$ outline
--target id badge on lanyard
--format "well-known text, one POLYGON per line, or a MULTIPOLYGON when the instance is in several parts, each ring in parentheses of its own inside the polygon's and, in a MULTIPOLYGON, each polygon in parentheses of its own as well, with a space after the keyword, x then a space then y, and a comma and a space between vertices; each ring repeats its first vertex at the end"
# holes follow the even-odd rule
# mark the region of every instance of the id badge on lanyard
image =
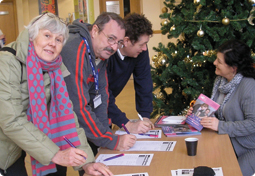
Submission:
POLYGON ((101 96, 102 95, 98 94, 99 89, 98 86, 99 88, 98 83, 99 85, 98 78, 98 71, 96 71, 94 65, 93 66, 91 55, 89 46, 87 41, 86 38, 83 37, 84 40, 86 44, 89 56, 90 63, 92 70, 94 78, 95 85, 95 89, 96 95, 94 99, 93 98, 94 108, 96 108, 100 105, 102 104, 101 96))

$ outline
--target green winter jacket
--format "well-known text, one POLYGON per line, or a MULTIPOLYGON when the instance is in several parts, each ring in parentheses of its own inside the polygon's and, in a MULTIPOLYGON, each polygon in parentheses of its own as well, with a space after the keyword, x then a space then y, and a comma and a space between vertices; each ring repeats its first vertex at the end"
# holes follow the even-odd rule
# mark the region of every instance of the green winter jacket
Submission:
MULTIPOLYGON (((59 147, 53 142, 42 132, 27 120, 26 110, 27 111, 29 100, 29 95, 27 83, 26 64, 26 58, 28 50, 29 40, 28 30, 26 28, 19 36, 16 41, 9 44, 8 46, 16 50, 16 57, 8 51, 0 51, 0 168, 5 170, 15 162, 21 155, 21 151, 23 150, 33 157, 43 165, 48 165, 51 161, 55 154, 59 151, 59 147), (23 69, 23 75, 21 75, 23 69)), ((79 127, 76 114, 74 114, 77 128, 77 132, 82 146, 77 147, 88 153, 86 163, 94 161, 94 157, 90 147, 87 142, 84 130, 79 127)), ((51 97, 50 96, 50 78, 47 72, 43 74, 47 105, 49 106, 51 97)), ((61 69, 64 77, 70 73, 62 63, 61 69)), ((80 167, 74 168, 79 169, 80 167)))

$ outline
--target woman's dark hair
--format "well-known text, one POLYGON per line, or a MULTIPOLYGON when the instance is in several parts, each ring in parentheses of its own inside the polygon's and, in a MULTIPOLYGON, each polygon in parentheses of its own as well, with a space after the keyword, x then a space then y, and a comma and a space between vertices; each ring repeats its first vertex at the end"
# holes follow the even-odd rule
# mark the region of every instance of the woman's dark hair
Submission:
POLYGON ((218 53, 219 52, 224 54, 225 63, 230 66, 233 67, 233 66, 237 67, 237 73, 241 73, 243 76, 247 77, 251 77, 255 79, 255 69, 253 66, 253 62, 254 62, 251 56, 251 51, 248 45, 245 43, 241 41, 237 40, 229 40, 221 45, 218 49, 218 53))

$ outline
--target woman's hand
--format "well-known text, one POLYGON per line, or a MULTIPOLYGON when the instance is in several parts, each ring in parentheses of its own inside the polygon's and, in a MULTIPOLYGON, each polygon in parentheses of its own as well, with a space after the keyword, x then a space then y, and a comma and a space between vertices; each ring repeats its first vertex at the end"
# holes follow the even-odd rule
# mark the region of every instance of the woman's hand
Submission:
POLYGON ((4 34, 3 34, 1 35, 0 36, 0 40, 6 37, 5 36, 4 34))
POLYGON ((201 122, 200 120, 201 125, 203 125, 203 127, 211 129, 215 131, 218 131, 219 120, 217 118, 213 117, 208 117, 206 118, 202 118, 201 122))
POLYGON ((86 161, 84 157, 87 157, 87 154, 83 151, 79 149, 70 147, 70 148, 67 149, 62 151, 58 151, 52 159, 52 162, 62 166, 79 166, 85 163, 86 161))
POLYGON ((193 108, 194 107, 190 107, 187 112, 186 117, 187 117, 192 114, 193 108))
POLYGON ((102 176, 100 175, 107 176, 113 176, 113 173, 109 170, 108 166, 105 165, 101 163, 89 163, 85 165, 84 164, 83 168, 85 172, 84 176, 88 174, 89 175, 102 176))

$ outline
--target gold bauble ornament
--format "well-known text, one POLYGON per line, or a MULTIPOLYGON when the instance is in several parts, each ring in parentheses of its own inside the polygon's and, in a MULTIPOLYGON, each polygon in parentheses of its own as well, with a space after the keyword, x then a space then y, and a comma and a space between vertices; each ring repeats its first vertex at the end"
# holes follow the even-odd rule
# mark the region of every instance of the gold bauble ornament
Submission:
POLYGON ((248 1, 252 4, 255 4, 255 0, 250 0, 248 1))
POLYGON ((201 29, 197 31, 197 36, 199 37, 203 37, 205 33, 203 33, 205 32, 201 29))
POLYGON ((169 23, 167 22, 169 21, 166 20, 162 21, 161 25, 164 26, 165 26, 169 23))
POLYGON ((226 17, 222 19, 222 24, 227 25, 231 22, 230 21, 229 18, 226 17))
POLYGON ((194 0, 194 4, 197 5, 200 3, 200 0, 194 0))
POLYGON ((159 56, 155 55, 152 57, 152 61, 155 62, 157 61, 158 57, 159 56))
POLYGON ((153 62, 152 62, 157 69, 158 67, 159 66, 157 61, 153 62))
POLYGON ((167 7, 163 7, 162 9, 162 13, 167 13, 168 11, 167 7))
POLYGON ((252 50, 251 52, 251 56, 254 57, 255 57, 255 54, 252 50))
POLYGON ((174 25, 170 28, 170 32, 171 31, 175 30, 175 25, 174 25))
POLYGON ((158 60, 158 65, 161 66, 166 65, 167 59, 166 55, 164 54, 165 55, 161 55, 158 60))

